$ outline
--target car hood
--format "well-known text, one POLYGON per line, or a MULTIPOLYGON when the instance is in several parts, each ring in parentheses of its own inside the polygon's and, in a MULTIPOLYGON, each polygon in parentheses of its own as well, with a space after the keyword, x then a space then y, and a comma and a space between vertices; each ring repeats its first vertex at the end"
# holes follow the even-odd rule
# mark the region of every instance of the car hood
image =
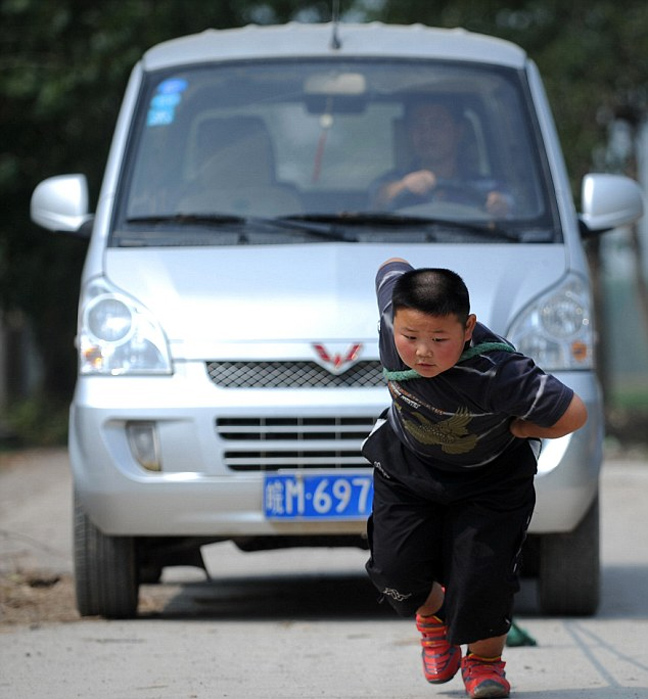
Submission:
POLYGON ((269 355, 276 354, 277 346, 289 347, 307 343, 376 343, 378 315, 374 289, 375 272, 381 263, 396 254, 409 260, 416 267, 448 267, 460 273, 470 290, 472 307, 480 321, 503 335, 515 314, 531 299, 565 275, 565 248, 561 245, 417 245, 329 244, 291 246, 169 248, 107 249, 104 269, 107 279, 149 309, 164 329, 176 358, 216 358, 220 356, 250 356, 259 352, 259 343, 267 346, 269 355))

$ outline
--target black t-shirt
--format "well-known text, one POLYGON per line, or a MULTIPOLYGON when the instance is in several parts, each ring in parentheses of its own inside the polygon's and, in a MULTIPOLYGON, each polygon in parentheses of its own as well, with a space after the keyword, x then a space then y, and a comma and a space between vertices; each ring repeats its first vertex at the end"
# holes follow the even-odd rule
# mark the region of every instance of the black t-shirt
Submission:
MULTIPOLYGON (((573 391, 551 375, 546 374, 529 358, 515 351, 491 350, 466 359, 435 377, 388 381, 392 402, 389 412, 390 424, 402 442, 420 457, 452 467, 473 467, 485 465, 519 442, 510 432, 509 425, 513 417, 521 417, 546 428, 556 423, 565 412, 573 396, 573 391)), ((397 351, 393 333, 392 290, 399 276, 413 268, 406 263, 395 262, 381 267, 376 278, 376 289, 381 317, 379 338, 381 362, 388 371, 407 370, 397 351)), ((503 339, 478 322, 468 348, 484 343, 502 343, 503 339)))

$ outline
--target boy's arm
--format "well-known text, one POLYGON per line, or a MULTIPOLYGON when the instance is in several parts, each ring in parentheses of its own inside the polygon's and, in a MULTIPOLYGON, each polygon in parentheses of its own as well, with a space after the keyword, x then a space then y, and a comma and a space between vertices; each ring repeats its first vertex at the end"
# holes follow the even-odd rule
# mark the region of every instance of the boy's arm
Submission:
POLYGON ((587 420, 587 410, 581 399, 575 393, 567 409, 560 419, 550 427, 541 427, 529 421, 524 420, 520 418, 515 418, 510 425, 510 430, 513 435, 520 438, 558 438, 573 432, 581 428, 587 420))

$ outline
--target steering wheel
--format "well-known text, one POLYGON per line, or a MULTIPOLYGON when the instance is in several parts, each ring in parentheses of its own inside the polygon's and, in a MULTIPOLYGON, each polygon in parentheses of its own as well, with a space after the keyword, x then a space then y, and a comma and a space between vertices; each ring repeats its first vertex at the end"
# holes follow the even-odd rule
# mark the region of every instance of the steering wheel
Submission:
POLYGON ((476 208, 483 209, 486 201, 486 194, 475 186, 459 179, 438 178, 436 186, 427 193, 422 195, 409 191, 405 191, 396 196, 391 202, 390 209, 401 209, 426 204, 443 202, 448 205, 454 204, 476 208))
POLYGON ((430 193, 432 199, 476 206, 483 207, 486 201, 486 196, 484 192, 474 185, 458 179, 450 179, 438 178, 436 187, 430 193))

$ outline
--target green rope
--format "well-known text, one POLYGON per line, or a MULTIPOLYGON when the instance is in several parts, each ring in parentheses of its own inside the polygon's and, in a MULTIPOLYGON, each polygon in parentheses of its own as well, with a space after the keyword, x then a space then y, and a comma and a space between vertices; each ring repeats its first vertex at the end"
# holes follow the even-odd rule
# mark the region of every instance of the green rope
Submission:
MULTIPOLYGON (((457 363, 465 361, 485 352, 493 351, 497 350, 509 352, 516 352, 515 348, 507 343, 503 342, 485 342, 479 344, 464 351, 460 357, 457 363)), ((385 368, 382 375, 389 381, 401 382, 415 379, 422 378, 420 374, 412 369, 397 371, 390 371, 385 368)))
POLYGON ((503 342, 484 342, 464 351, 460 357, 458 363, 465 361, 473 357, 483 353, 498 350, 508 352, 515 352, 515 348, 510 344, 503 342))

